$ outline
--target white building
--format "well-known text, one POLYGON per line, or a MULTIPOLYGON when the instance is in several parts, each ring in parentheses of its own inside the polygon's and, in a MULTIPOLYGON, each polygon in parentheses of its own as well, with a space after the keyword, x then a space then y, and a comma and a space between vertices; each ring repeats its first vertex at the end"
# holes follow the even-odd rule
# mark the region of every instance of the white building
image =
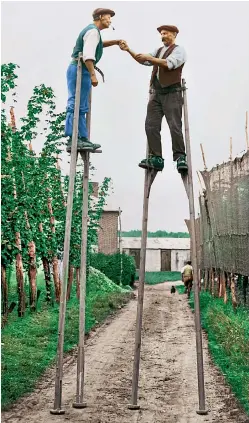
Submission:
MULTIPOLYGON (((183 266, 185 261, 190 260, 190 238, 157 238, 147 237, 146 264, 146 271, 180 271, 183 266)), ((122 248, 125 253, 134 257, 136 264, 136 268, 139 269, 140 258, 141 238, 135 237, 122 237, 122 248)))

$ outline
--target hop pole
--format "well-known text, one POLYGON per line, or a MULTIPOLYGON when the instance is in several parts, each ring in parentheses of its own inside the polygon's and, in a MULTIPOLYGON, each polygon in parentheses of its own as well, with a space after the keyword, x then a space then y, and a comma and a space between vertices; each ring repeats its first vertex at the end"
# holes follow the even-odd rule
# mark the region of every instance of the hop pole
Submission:
POLYGON ((192 164, 190 140, 188 114, 186 84, 185 80, 183 78, 182 85, 183 86, 184 112, 185 141, 188 166, 188 172, 187 176, 181 178, 187 180, 188 187, 187 192, 189 201, 190 223, 190 234, 192 241, 192 259, 193 263, 194 285, 195 320, 196 340, 197 366, 198 386, 199 408, 196 412, 201 415, 206 415, 208 412, 205 407, 205 398, 204 375, 203 356, 202 337, 202 333, 200 311, 199 283, 198 276, 197 250, 196 237, 195 216, 194 195, 193 187, 192 164))

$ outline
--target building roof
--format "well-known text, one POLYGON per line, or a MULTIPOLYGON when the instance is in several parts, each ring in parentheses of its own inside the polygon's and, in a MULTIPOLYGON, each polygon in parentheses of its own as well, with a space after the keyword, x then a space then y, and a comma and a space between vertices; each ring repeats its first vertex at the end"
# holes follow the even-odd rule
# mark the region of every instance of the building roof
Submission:
MULTIPOLYGON (((158 238, 148 237, 147 240, 147 249, 163 249, 184 250, 190 250, 190 238, 158 238)), ((139 237, 122 237, 122 248, 125 249, 140 249, 141 247, 141 238, 139 237)))

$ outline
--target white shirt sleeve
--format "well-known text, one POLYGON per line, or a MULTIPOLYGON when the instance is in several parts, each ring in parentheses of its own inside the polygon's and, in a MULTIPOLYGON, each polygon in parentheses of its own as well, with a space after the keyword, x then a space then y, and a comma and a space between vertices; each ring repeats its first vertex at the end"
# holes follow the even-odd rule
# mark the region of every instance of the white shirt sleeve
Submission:
POLYGON ((98 30, 94 28, 87 31, 83 38, 84 43, 83 52, 83 59, 84 63, 87 60, 91 60, 95 61, 96 60, 95 55, 97 46, 100 40, 100 36, 98 30))
POLYGON ((166 59, 166 60, 168 67, 169 70, 178 68, 179 67, 184 63, 186 62, 186 53, 183 47, 177 46, 173 51, 166 59))
POLYGON ((182 275, 183 274, 185 269, 185 265, 181 270, 182 275))

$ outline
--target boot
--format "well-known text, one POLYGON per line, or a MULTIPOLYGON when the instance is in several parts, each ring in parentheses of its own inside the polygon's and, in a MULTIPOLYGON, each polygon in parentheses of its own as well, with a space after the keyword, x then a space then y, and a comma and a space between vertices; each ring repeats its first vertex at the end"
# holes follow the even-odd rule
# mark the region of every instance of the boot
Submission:
POLYGON ((162 171, 164 167, 164 160, 162 157, 158 156, 149 156, 148 159, 144 159, 139 163, 139 167, 140 167, 144 169, 153 169, 158 171, 162 171))
MULTIPOLYGON (((78 138, 77 147, 77 151, 94 151, 100 148, 102 146, 99 144, 93 144, 88 138, 84 137, 78 138)), ((68 140, 66 150, 69 153, 71 153, 72 142, 72 138, 70 137, 68 140)))

